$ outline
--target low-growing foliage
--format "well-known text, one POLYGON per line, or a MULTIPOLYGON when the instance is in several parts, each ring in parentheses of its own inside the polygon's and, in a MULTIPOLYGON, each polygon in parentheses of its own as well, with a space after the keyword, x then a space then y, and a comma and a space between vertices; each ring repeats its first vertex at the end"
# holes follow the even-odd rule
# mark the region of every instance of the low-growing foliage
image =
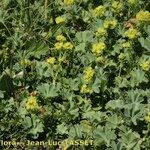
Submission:
POLYGON ((150 134, 150 27, 150 2, 146 0, 64 0, 1 0, 0 3, 0 117, 1 121, 0 126, 0 131, 1 149, 37 149, 90 150, 150 150, 150 144, 149 138, 150 134), (2 141, 14 141, 20 141, 24 143, 28 140, 33 141, 61 141, 61 144, 51 146, 30 144, 22 145, 4 145, 2 141), (93 140, 92 144, 74 143, 64 144, 66 140, 93 140))

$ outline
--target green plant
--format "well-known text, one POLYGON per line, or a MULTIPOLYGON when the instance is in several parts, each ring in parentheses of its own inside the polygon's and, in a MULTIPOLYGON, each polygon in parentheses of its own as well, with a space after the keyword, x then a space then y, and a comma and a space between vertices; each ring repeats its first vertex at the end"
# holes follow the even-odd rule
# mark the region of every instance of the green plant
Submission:
POLYGON ((59 147, 63 149, 104 150, 146 150, 150 149, 149 137, 150 131, 150 73, 150 13, 148 9, 150 5, 149 1, 135 0, 120 1, 108 0, 98 1, 82 0, 57 0, 53 1, 29 0, 4 0, 0 2, 0 117, 1 121, 0 126, 0 140, 6 141, 16 140, 25 143, 29 140, 32 141, 44 141, 47 145, 25 144, 21 146, 3 145, 1 141, 0 147, 3 149, 18 148, 35 149, 55 149, 59 147), (93 143, 87 145, 75 140, 93 140, 93 143), (49 140, 54 141, 63 141, 58 145, 48 145, 49 140), (64 141, 71 141, 66 145, 64 141))

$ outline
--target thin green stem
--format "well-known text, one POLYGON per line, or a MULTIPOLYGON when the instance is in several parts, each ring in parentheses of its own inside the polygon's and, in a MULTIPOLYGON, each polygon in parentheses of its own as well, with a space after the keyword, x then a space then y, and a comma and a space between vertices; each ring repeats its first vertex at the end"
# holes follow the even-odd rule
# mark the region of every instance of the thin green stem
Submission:
POLYGON ((31 23, 30 8, 30 0, 27 0, 27 13, 28 23, 28 27, 30 27, 31 23))
POLYGON ((10 31, 6 25, 2 20, 1 22, 8 32, 9 34, 12 38, 15 44, 16 46, 17 44, 10 31))
POLYGON ((45 0, 45 5, 44 3, 45 7, 44 5, 45 9, 45 20, 47 20, 47 12, 48 0, 45 0))

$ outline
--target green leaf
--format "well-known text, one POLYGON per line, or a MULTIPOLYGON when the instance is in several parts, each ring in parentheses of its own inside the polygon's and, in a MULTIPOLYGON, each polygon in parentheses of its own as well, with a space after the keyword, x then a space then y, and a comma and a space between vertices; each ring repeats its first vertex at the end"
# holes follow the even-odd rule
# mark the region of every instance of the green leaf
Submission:
POLYGON ((118 124, 121 124, 123 120, 122 119, 122 118, 115 114, 111 115, 113 116, 108 116, 107 121, 108 121, 107 125, 113 129, 114 129, 118 126, 120 125, 118 124))
POLYGON ((39 62, 37 61, 36 65, 35 69, 36 68, 37 75, 41 77, 40 78, 44 77, 48 77, 53 76, 53 73, 54 75, 52 68, 49 66, 50 65, 45 62, 39 62))
POLYGON ((120 142, 116 143, 114 141, 111 143, 111 147, 113 147, 108 150, 113 150, 111 149, 116 150, 122 150, 123 148, 123 146, 120 142))
POLYGON ((148 51, 150 52, 150 37, 148 37, 145 39, 142 37, 138 39, 142 46, 144 48, 148 51))
POLYGON ((29 132, 31 134, 36 137, 38 134, 39 133, 43 132, 44 130, 44 125, 40 119, 35 115, 33 115, 35 114, 31 115, 32 123, 32 127, 29 132))
POLYGON ((80 84, 79 78, 74 78, 76 79, 71 79, 69 80, 70 90, 72 90, 77 91, 79 88, 79 82, 80 84))
POLYGON ((101 143, 103 140, 105 142, 107 146, 111 146, 110 145, 111 140, 115 140, 116 138, 116 136, 114 130, 109 129, 105 127, 105 128, 100 126, 100 125, 94 130, 93 135, 95 140, 99 140, 97 141, 101 143))
POLYGON ((27 56, 29 57, 32 56, 36 58, 41 58, 42 55, 46 55, 49 50, 49 46, 43 42, 35 41, 30 41, 28 44, 29 46, 26 52, 27 52, 27 56))
POLYGON ((57 126, 57 133, 62 134, 68 134, 68 128, 64 122, 62 124, 58 125, 57 126))
POLYGON ((146 33, 150 36, 150 25, 146 26, 148 25, 145 25, 144 29, 146 33))
POLYGON ((85 43, 81 43, 75 47, 75 51, 78 52, 85 52, 86 50, 85 51, 86 45, 85 43))
POLYGON ((93 41, 93 36, 91 31, 87 30, 86 31, 78 32, 76 33, 76 37, 78 41, 78 42, 82 43, 91 42, 93 41))
POLYGON ((79 124, 75 124, 77 125, 72 126, 69 131, 69 136, 73 138, 82 138, 82 132, 81 128, 79 124))
POLYGON ((12 92, 14 88, 12 79, 8 74, 4 74, 0 76, 0 91, 5 91, 7 95, 11 94, 11 92, 12 92))
POLYGON ((37 122, 35 127, 30 130, 30 133, 34 135, 38 135, 36 134, 43 132, 44 130, 43 131, 44 125, 41 123, 43 122, 37 122))
POLYGON ((92 89, 95 93, 99 93, 100 91, 100 89, 99 89, 101 85, 101 80, 98 78, 96 78, 96 79, 93 85, 92 84, 92 89))
POLYGON ((32 119, 28 116, 26 116, 24 120, 25 124, 24 125, 25 128, 30 128, 32 125, 32 119))
POLYGON ((70 106, 69 110, 68 111, 69 113, 75 117, 78 117, 79 113, 79 109, 76 104, 75 104, 73 100, 69 100, 70 106))
POLYGON ((4 92, 2 91, 0 91, 0 98, 4 98, 4 92))
POLYGON ((113 100, 109 101, 106 105, 106 109, 110 108, 115 109, 120 108, 118 109, 122 109, 124 106, 124 101, 122 100, 113 100))
POLYGON ((148 82, 148 78, 146 76, 145 72, 139 69, 135 69, 135 67, 131 73, 131 78, 129 84, 130 82, 131 87, 133 87, 137 86, 141 83, 143 82, 144 84, 144 82, 147 83, 148 82))
POLYGON ((87 111, 83 113, 83 118, 86 119, 90 120, 91 122, 96 121, 100 122, 102 120, 102 116, 103 116, 102 112, 98 111, 96 111, 90 110, 92 111, 87 111))
POLYGON ((128 150, 135 148, 135 146, 136 146, 141 143, 139 143, 140 135, 139 134, 130 130, 129 131, 123 132, 119 135, 121 135, 121 142, 124 147, 128 150))
POLYGON ((124 78, 119 76, 118 75, 115 79, 116 86, 120 88, 128 87, 128 83, 129 84, 126 78, 124 78))
POLYGON ((37 87, 37 89, 39 92, 40 93, 46 98, 49 98, 58 96, 58 89, 55 85, 46 83, 43 84, 37 87))

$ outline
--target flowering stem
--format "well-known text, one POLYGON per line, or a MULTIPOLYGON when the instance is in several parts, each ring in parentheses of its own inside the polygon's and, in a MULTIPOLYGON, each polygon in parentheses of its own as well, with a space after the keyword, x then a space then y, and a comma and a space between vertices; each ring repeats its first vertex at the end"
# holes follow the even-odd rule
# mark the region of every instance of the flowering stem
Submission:
POLYGON ((119 77, 121 74, 121 70, 122 66, 120 64, 119 71, 119 77))
POLYGON ((45 5, 44 3, 45 7, 44 5, 45 9, 45 19, 47 19, 47 12, 48 0, 45 0, 45 5))
POLYGON ((28 24, 28 28, 31 24, 31 20, 30 11, 30 7, 29 9, 30 5, 30 0, 27 0, 27 12, 28 24))

